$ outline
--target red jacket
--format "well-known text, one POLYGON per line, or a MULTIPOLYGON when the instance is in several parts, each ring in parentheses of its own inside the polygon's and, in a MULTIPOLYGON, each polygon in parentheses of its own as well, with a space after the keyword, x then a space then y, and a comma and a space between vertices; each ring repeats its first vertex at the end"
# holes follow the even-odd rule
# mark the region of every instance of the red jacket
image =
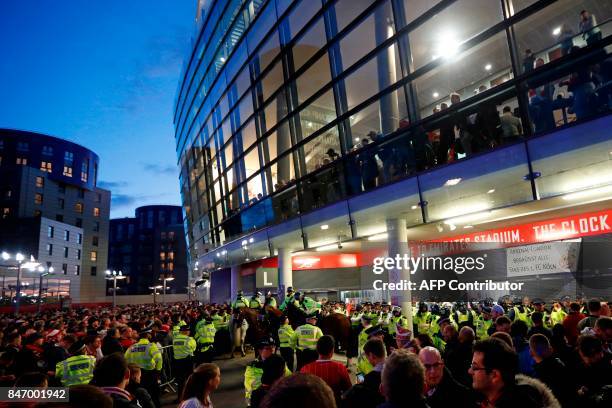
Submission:
POLYGON ((565 318, 562 323, 565 331, 565 335, 569 344, 573 346, 576 344, 579 334, 577 326, 578 324, 585 316, 584 314, 575 312, 570 312, 565 318))

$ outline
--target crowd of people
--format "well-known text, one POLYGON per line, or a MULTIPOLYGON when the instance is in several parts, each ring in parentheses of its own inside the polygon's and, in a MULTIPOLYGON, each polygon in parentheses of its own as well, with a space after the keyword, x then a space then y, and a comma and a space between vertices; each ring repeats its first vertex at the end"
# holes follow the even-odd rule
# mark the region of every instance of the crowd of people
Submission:
POLYGON ((33 387, 70 386, 70 406, 103 406, 160 408, 162 388, 177 390, 177 403, 186 408, 211 407, 211 396, 221 383, 221 369, 211 361, 227 346, 233 357, 232 326, 246 310, 258 316, 251 324, 266 320, 268 315, 280 316, 280 326, 252 339, 256 358, 244 368, 245 403, 252 407, 316 406, 329 407, 386 407, 413 406, 434 408, 448 406, 473 407, 608 407, 612 397, 612 321, 608 304, 598 299, 558 299, 548 308, 543 300, 504 297, 495 302, 490 299, 479 302, 423 302, 413 305, 411 328, 403 310, 383 302, 369 303, 318 302, 290 288, 280 306, 273 295, 257 293, 247 299, 241 292, 231 304, 201 304, 190 302, 168 305, 147 305, 46 312, 16 316, 6 315, 0 319, 0 386, 33 387), (320 329, 319 320, 336 315, 350 323, 350 341, 345 345, 320 329), (163 378, 167 364, 172 368, 172 378, 163 378), (339 347, 348 359, 337 361, 339 347))

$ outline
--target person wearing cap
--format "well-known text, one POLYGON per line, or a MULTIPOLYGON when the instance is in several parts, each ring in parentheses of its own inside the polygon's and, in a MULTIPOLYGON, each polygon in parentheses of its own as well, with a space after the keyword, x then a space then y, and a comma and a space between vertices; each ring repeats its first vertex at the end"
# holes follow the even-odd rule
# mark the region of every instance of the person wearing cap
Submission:
POLYGON ((564 319, 568 315, 559 301, 554 301, 553 304, 553 308, 550 315, 551 320, 553 327, 557 324, 562 324, 564 319))
POLYGON ((276 298, 272 295, 271 291, 267 291, 264 303, 264 307, 268 307, 277 308, 277 302, 276 298))
POLYGON ((295 331, 293 336, 296 347, 297 366, 295 370, 299 371, 306 361, 313 361, 317 359, 316 345, 319 338, 323 336, 323 334, 320 328, 316 326, 317 320, 316 314, 311 314, 306 317, 306 323, 298 327, 295 331))
POLYGON ((372 318, 368 313, 364 313, 361 319, 362 328, 358 335, 357 348, 357 367, 359 372, 365 375, 369 371, 367 366, 368 364, 366 359, 363 353, 363 348, 374 328, 378 326, 372 326, 372 318))
POLYGON ((214 343, 216 331, 211 315, 210 317, 206 312, 196 326, 195 340, 197 341, 197 349, 195 358, 196 364, 211 363, 212 361, 214 350, 214 343))
POLYGON ((489 337, 488 331, 493 325, 493 320, 491 314, 491 307, 484 305, 481 308, 481 313, 475 321, 475 332, 478 339, 481 340, 485 339, 489 337))
POLYGON ((96 362, 96 358, 86 354, 86 345, 82 342, 75 342, 68 350, 71 356, 62 362, 57 363, 55 370, 56 378, 60 381, 62 385, 66 387, 83 384, 88 384, 93 377, 93 374, 96 362))
POLYGON ((299 302, 299 308, 302 309, 305 314, 310 315, 318 312, 321 308, 321 304, 310 297, 302 294, 298 297, 296 292, 296 298, 299 302))
POLYGON ((540 312, 542 315, 542 319, 543 327, 547 329, 552 329, 553 325, 551 318, 551 316, 545 308, 545 301, 540 298, 534 298, 532 302, 533 306, 533 310, 530 314, 529 321, 530 326, 534 326, 532 321, 531 316, 534 312, 540 312))
POLYGON ((293 371, 294 361, 294 350, 296 346, 295 341, 295 332, 292 327, 289 323, 289 319, 287 316, 283 316, 281 321, 281 325, 278 331, 278 336, 280 344, 280 353, 283 358, 287 364, 290 371, 293 371))
MULTIPOLYGON (((267 337, 259 341, 255 345, 256 355, 257 355, 256 359, 247 365, 244 376, 245 398, 248 406, 250 405, 250 400, 252 392, 261 386, 261 379, 263 372, 263 362, 270 357, 275 354, 276 349, 276 345, 273 338, 267 337)), ((291 375, 291 371, 285 366, 285 376, 291 375)))
POLYGON ((244 307, 248 307, 249 302, 248 301, 244 296, 242 290, 238 290, 236 299, 232 304, 232 309, 238 309, 244 307))
POLYGON ((261 313, 263 307, 262 303, 260 299, 260 296, 262 296, 262 293, 258 291, 251 298, 249 302, 249 306, 250 308, 255 310, 259 313, 261 313))
POLYGON ((287 290, 286 295, 282 303, 279 308, 280 310, 284 312, 290 304, 295 302, 294 296, 295 294, 293 287, 288 287, 287 290))
POLYGON ((388 331, 391 336, 395 336, 397 332, 398 327, 408 328, 408 322, 406 317, 401 314, 401 308, 395 307, 392 313, 392 316, 390 320, 388 331))
POLYGON ((163 361, 161 352, 155 343, 150 343, 151 335, 151 329, 149 328, 140 332, 138 342, 129 347, 125 354, 128 364, 132 363, 140 367, 142 372, 141 381, 142 385, 150 394, 156 407, 160 408, 160 391, 159 380, 162 368, 163 361))
POLYGON ((172 316, 172 323, 173 321, 172 330, 172 334, 173 336, 178 334, 180 330, 180 327, 187 324, 181 317, 179 314, 176 314, 172 316))
POLYGON ((177 396, 181 397, 184 384, 193 370, 193 359, 197 346, 195 339, 189 336, 190 329, 188 325, 184 325, 179 328, 179 333, 174 336, 172 344, 173 348, 173 374, 177 383, 177 396))

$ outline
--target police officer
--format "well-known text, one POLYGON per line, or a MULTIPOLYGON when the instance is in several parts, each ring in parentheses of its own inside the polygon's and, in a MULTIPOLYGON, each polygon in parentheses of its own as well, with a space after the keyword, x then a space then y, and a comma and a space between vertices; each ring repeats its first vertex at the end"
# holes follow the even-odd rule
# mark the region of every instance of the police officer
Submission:
POLYGON ((319 338, 323 336, 323 334, 320 328, 316 326, 317 320, 316 314, 311 314, 306 316, 306 323, 295 330, 294 335, 294 342, 296 346, 297 362, 296 372, 300 370, 304 364, 304 361, 314 359, 318 356, 316 349, 316 344, 319 338))
POLYGON ((533 327, 533 323, 531 320, 531 314, 536 311, 542 313, 542 317, 543 327, 547 329, 552 329, 553 325, 551 318, 551 316, 545 308, 545 301, 540 298, 534 298, 532 302, 534 310, 530 313, 529 320, 529 325, 533 327))
POLYGON ((175 314, 172 318, 173 325, 172 328, 172 335, 174 336, 178 334, 181 326, 186 325, 186 323, 181 317, 179 314, 175 314))
POLYGON ((555 326, 554 325, 563 323, 563 320, 567 317, 567 313, 563 308, 563 307, 559 301, 554 301, 553 304, 553 308, 551 312, 551 322, 553 327, 555 326))
POLYGON ((514 297, 514 306, 508 310, 508 316, 511 321, 521 320, 525 322, 529 327, 531 324, 531 320, 530 322, 529 316, 531 312, 527 306, 523 304, 523 299, 520 297, 514 297))
POLYGON ((277 308, 277 303, 276 298, 273 297, 271 292, 269 291, 268 291, 265 298, 264 307, 265 307, 269 306, 273 308, 277 308))
POLYGON ((189 336, 190 329, 188 325, 180 326, 179 333, 173 337, 173 373, 178 386, 177 395, 178 399, 182 394, 183 387, 187 379, 193 370, 194 359, 194 355, 197 346, 194 338, 189 336))
POLYGON ((75 342, 68 350, 71 356, 65 360, 56 364, 56 378, 58 378, 63 386, 67 387, 75 385, 88 384, 93 377, 93 373, 96 362, 96 358, 93 356, 86 355, 86 345, 82 342, 75 342))
POLYGON ((263 307, 260 297, 262 296, 262 293, 258 291, 252 296, 250 301, 249 302, 249 308, 257 310, 259 314, 260 313, 263 307))
POLYGON ((159 384, 163 361, 162 354, 156 344, 151 342, 151 328, 143 329, 139 334, 139 341, 128 348, 125 354, 127 362, 139 366, 141 370, 141 384, 149 393, 156 407, 160 408, 160 394, 161 392, 159 384))
POLYGON ((284 312, 290 304, 294 302, 295 301, 294 297, 295 293, 293 287, 288 287, 287 290, 286 295, 282 303, 279 308, 280 310, 284 312))
POLYGON ((244 297, 243 292, 242 290, 238 290, 236 299, 232 304, 232 308, 235 309, 243 307, 248 307, 248 302, 246 298, 244 297))
POLYGON ((389 333, 391 336, 395 336, 397 332, 397 328, 399 327, 403 328, 408 329, 408 322, 406 317, 402 315, 401 308, 395 307, 392 313, 392 316, 390 320, 389 327, 389 333))
POLYGON ((195 340, 197 341, 196 360, 196 364, 209 363, 211 362, 214 354, 214 343, 216 330, 210 315, 204 314, 203 318, 196 326, 195 340))
POLYGON ((420 302, 418 310, 416 314, 413 318, 414 331, 419 334, 429 334, 430 328, 431 328, 432 314, 429 310, 428 305, 424 302, 420 302))
MULTIPOLYGON (((250 400, 252 391, 258 388, 261 384, 261 377, 263 373, 263 362, 275 353, 276 349, 276 345, 272 337, 266 337, 255 344, 255 348, 257 356, 255 360, 248 364, 245 370, 244 378, 245 396, 248 407, 250 404, 250 400)), ((285 365, 285 376, 292 374, 285 365)))
POLYGON ((364 354, 363 348, 373 330, 378 326, 372 326, 372 317, 368 314, 363 314, 361 321, 362 328, 358 336, 357 353, 358 351, 357 360, 357 367, 359 372, 365 375, 367 370, 365 366, 367 366, 368 362, 364 354))
POLYGON ((479 340, 483 340, 489 337, 488 331, 493 325, 493 321, 491 313, 492 313, 492 308, 488 306, 484 305, 481 308, 481 315, 477 317, 475 323, 476 327, 475 334, 479 340))
POLYGON ((294 361, 295 337, 294 338, 295 333, 293 329, 289 323, 288 317, 284 316, 282 319, 282 323, 278 331, 278 336, 280 344, 280 353, 287 365, 290 371, 293 371, 294 361))

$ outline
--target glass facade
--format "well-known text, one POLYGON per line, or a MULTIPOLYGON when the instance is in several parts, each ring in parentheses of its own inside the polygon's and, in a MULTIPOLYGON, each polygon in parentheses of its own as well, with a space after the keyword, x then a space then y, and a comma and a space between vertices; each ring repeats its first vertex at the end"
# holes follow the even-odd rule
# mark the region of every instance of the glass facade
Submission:
MULTIPOLYGON (((477 166, 492 177, 487 183, 499 182, 498 170, 511 180, 531 172, 529 142, 556 129, 609 113, 612 106, 609 87, 612 3, 594 0, 439 0, 235 0, 210 2, 201 17, 199 34, 186 64, 178 91, 175 112, 176 146, 181 172, 180 180, 188 244, 195 256, 257 230, 301 215, 302 247, 313 247, 308 241, 320 241, 307 212, 333 204, 373 189, 412 178, 405 196, 416 195, 416 203, 430 203, 410 217, 413 224, 443 219, 456 205, 452 196, 428 176, 433 168, 464 159, 465 163, 444 171, 483 181, 470 159, 492 149, 503 148, 477 166), (579 22, 583 8, 595 16, 588 28, 579 22), (412 186, 418 173, 420 187, 412 186)), ((508 205, 538 196, 536 189, 545 181, 518 186, 510 193, 487 194, 464 182, 465 194, 477 201, 489 200, 492 206, 508 205)), ((350 208, 335 215, 340 234, 354 238, 371 229, 358 208, 353 215, 350 208), (345 221, 362 217, 364 223, 346 229, 345 221)), ((380 202, 381 209, 394 204, 380 202)))

